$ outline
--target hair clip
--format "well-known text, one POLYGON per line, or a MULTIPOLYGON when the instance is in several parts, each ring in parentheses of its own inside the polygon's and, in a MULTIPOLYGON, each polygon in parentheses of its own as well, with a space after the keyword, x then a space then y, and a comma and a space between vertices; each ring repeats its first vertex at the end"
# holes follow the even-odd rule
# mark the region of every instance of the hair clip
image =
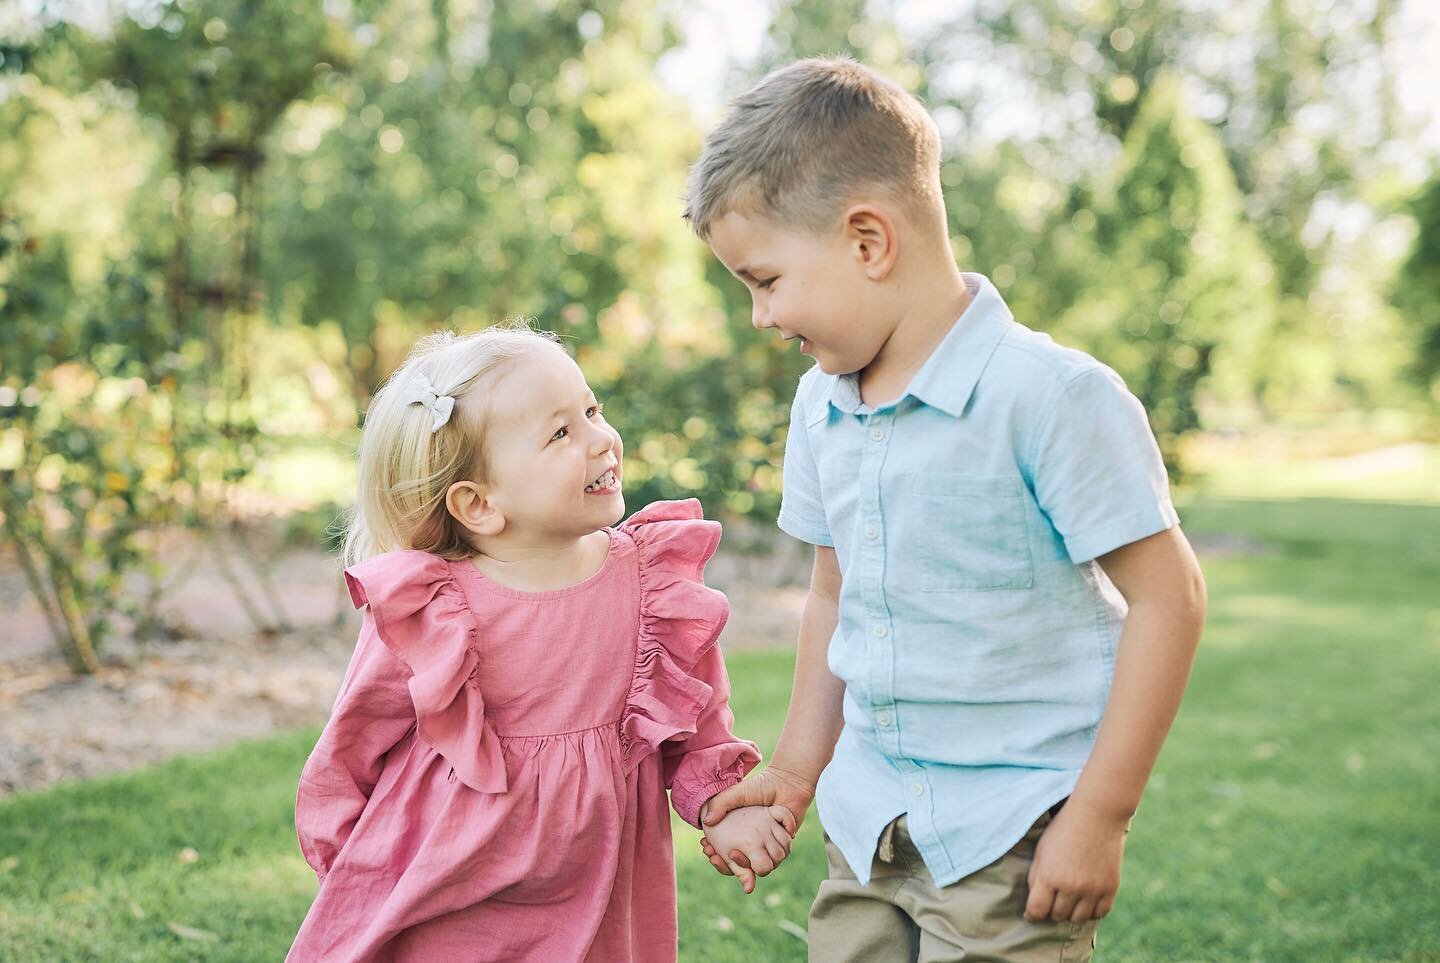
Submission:
POLYGON ((430 412, 432 417, 431 433, 436 432, 448 422, 453 411, 455 399, 451 396, 439 394, 430 381, 423 373, 417 371, 406 381, 401 390, 401 399, 404 404, 424 404, 430 412))

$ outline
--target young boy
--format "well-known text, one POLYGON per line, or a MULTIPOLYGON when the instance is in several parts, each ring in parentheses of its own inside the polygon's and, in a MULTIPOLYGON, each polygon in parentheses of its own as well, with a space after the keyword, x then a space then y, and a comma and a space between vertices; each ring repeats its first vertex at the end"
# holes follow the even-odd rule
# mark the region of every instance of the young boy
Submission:
MULTIPOLYGON (((812 583, 804 611, 791 704, 772 762, 763 772, 711 801, 706 825, 741 805, 780 803, 800 821, 814 797, 825 829, 830 871, 809 916, 811 960, 1085 960, 1118 888, 1125 833, 1182 695, 1206 610, 1204 581, 1172 507, 1162 463, 1143 409, 1111 369, 1017 323, 989 280, 958 271, 951 254, 938 174, 939 136, 919 102, 869 69, 848 60, 806 60, 777 71, 735 101, 692 170, 686 217, 753 297, 753 325, 775 330, 817 361, 796 390, 786 451, 780 529, 816 547, 812 583)), ((706 854, 722 873, 745 867, 706 844, 706 854)))

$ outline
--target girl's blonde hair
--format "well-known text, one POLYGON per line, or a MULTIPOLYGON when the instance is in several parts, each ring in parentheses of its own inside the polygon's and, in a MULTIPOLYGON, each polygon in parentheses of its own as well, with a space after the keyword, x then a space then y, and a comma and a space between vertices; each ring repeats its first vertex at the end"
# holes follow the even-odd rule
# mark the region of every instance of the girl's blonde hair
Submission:
POLYGON ((452 559, 468 557, 474 552, 462 528, 448 512, 445 501, 449 488, 458 481, 484 481, 488 470, 483 450, 488 405, 484 385, 507 363, 541 345, 557 343, 555 334, 536 330, 525 321, 509 321, 464 337, 445 330, 420 338, 404 362, 377 391, 365 415, 359 451, 357 499, 346 520, 342 557, 345 567, 384 552, 414 548, 452 559), (447 423, 432 433, 432 414, 426 405, 404 401, 406 383, 417 373, 426 376, 437 394, 454 397, 454 409, 447 423))

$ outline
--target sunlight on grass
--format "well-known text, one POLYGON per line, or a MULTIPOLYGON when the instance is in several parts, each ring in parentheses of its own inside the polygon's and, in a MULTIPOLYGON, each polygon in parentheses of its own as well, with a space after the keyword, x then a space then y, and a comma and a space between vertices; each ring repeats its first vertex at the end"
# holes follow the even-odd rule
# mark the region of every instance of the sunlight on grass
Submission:
POLYGON ((1333 441, 1337 451, 1323 451, 1324 433, 1315 433, 1302 439, 1277 439, 1257 441, 1228 440, 1214 436, 1201 436, 1186 442, 1185 461, 1196 490, 1210 497, 1290 499, 1299 498, 1346 498, 1440 504, 1440 442, 1402 441, 1377 447, 1375 443, 1353 450, 1356 443, 1346 446, 1341 438, 1333 441))
MULTIPOLYGON (((1440 944, 1440 917, 1415 910, 1440 904, 1432 854, 1440 850, 1440 784, 1428 776, 1440 751, 1434 693, 1440 689, 1440 612, 1432 598, 1440 580, 1439 507, 1339 500, 1233 501, 1190 498, 1181 504, 1187 530, 1198 538, 1237 535, 1264 548, 1206 558, 1212 616, 1184 705, 1128 841, 1125 882, 1115 911, 1100 929, 1100 959, 1110 961, 1434 960, 1440 944)), ((0 946, 6 959, 256 960, 282 958, 316 888, 297 850, 291 825, 295 778, 315 735, 311 730, 248 744, 121 777, 61 787, 0 802, 0 946)), ((803 936, 810 901, 825 870, 819 823, 811 812, 789 862, 747 898, 733 879, 718 876, 700 856, 697 831, 677 823, 675 834, 682 960, 697 963, 805 960, 803 936)), ((788 700, 793 654, 779 650, 735 652, 729 658, 738 731, 770 749, 788 700)))

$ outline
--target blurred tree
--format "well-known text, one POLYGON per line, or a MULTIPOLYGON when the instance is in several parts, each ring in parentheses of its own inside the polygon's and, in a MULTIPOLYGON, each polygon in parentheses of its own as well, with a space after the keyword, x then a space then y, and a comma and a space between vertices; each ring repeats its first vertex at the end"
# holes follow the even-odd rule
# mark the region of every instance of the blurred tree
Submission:
POLYGON ((1397 305, 1406 316, 1414 332, 1415 350, 1410 372, 1434 399, 1440 378, 1440 178, 1434 178, 1417 196, 1412 204, 1412 213, 1418 229, 1412 248, 1402 267, 1396 291, 1397 305))
MULTIPOLYGON (((1274 276, 1251 226, 1244 220, 1241 197, 1215 131, 1187 111, 1179 79, 1162 75, 1152 85, 1131 126, 1115 182, 1099 191, 1092 243, 1077 242, 1070 250, 1080 256, 1066 267, 1086 280, 1078 299, 1055 326, 1057 337, 1083 344, 1120 372, 1147 410, 1170 472, 1179 473, 1178 438, 1200 426, 1197 400, 1202 388, 1232 400, 1245 398, 1255 381, 1255 347, 1266 339, 1275 321, 1274 276)), ((1064 251, 1070 238, 1061 236, 1055 249, 1064 251)), ((1073 224, 1059 232, 1080 234, 1073 224)))
MULTIPOLYGON (((1019 145, 1036 177, 1058 187, 1049 210, 1060 224, 1089 207, 1089 176, 1128 135, 1148 92, 1163 76, 1179 77, 1198 116, 1217 127, 1243 200, 1243 212, 1263 244, 1280 300, 1278 320, 1267 342, 1255 347, 1269 362, 1256 368, 1258 396, 1275 407, 1303 393, 1315 396, 1341 382, 1376 382, 1376 370, 1355 363, 1356 350, 1383 339, 1388 323, 1380 307, 1385 272, 1358 265, 1337 223, 1361 212, 1374 224, 1385 216, 1367 203, 1366 186, 1387 175, 1398 161, 1394 147, 1408 135, 1397 113, 1390 43, 1399 25, 1398 2, 1382 0, 1366 5, 1336 5, 1323 16, 1312 5, 1285 0, 1243 5, 1207 5, 1174 0, 1125 0, 1075 4, 1059 0, 1020 0, 1004 3, 984 2, 938 26, 918 44, 937 105, 956 108, 982 144, 993 130, 1019 145), (1348 273, 1349 303, 1316 295, 1326 271, 1348 273), (1026 103, 1030 124, 993 122, 1018 98, 1026 103)), ((1062 314, 1074 289, 1070 283, 1053 284, 1043 259, 1016 296, 1042 318, 1062 314)), ((985 184, 990 165, 973 163, 964 144, 955 159, 967 169, 956 181, 985 184)), ((1048 238, 1039 236, 1034 249, 1043 253, 1048 238)))
POLYGON ((166 517, 171 478, 165 453, 173 396, 161 385, 171 370, 163 341, 155 342, 161 297, 144 279, 146 271, 128 271, 118 264, 106 280, 103 312, 71 295, 68 256, 62 245, 46 242, 0 211, 0 522, 60 652, 75 672, 94 672, 99 666, 99 653, 120 613, 147 629, 158 623, 154 608, 159 572, 146 563, 145 534, 166 517), (122 595, 122 579, 140 566, 149 571, 151 591, 138 601, 122 595))

